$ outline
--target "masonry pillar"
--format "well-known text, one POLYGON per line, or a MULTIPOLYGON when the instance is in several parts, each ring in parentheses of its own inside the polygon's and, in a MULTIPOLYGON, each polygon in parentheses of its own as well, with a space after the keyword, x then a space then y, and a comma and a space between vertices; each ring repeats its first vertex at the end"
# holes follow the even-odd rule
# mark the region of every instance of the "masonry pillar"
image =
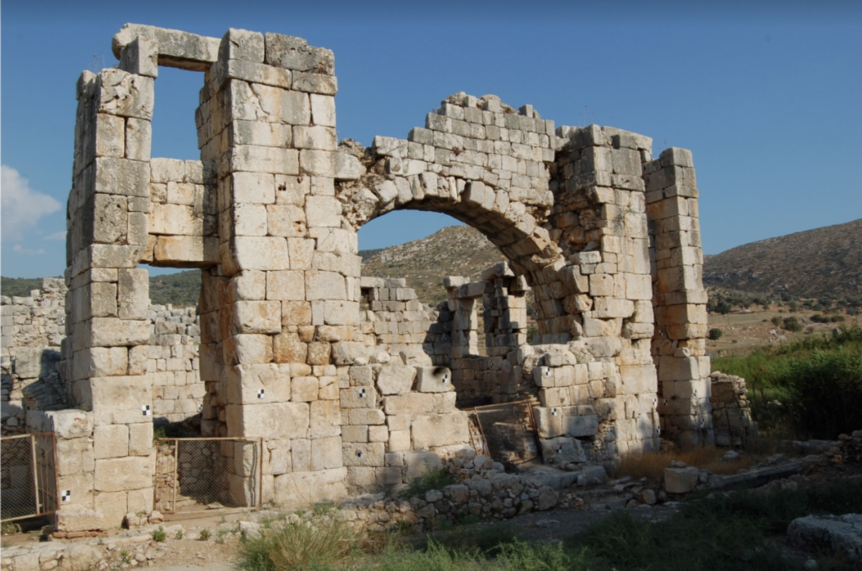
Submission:
POLYGON ((656 159, 645 163, 646 198, 655 268, 653 280, 656 331, 652 343, 652 352, 658 368, 659 387, 659 407, 664 431, 685 446, 712 444, 713 438, 710 393, 710 360, 705 354, 705 341, 707 333, 706 293, 702 283, 702 256, 697 199, 698 195, 691 151, 669 147, 656 159))
MULTIPOLYGON (((88 510, 96 509, 106 526, 118 525, 127 512, 150 511, 153 503, 152 394, 146 372, 149 329, 147 314, 149 299, 147 270, 135 268, 147 250, 150 140, 155 66, 137 65, 140 61, 130 51, 155 53, 150 42, 141 37, 131 47, 121 68, 106 69, 97 74, 84 72, 78 82, 78 100, 73 177, 67 212, 67 263, 66 338, 63 343, 64 377, 74 403, 81 409, 92 411, 93 450, 74 477, 60 477, 60 490, 69 492, 68 504, 88 510)), ((61 464, 81 457, 59 454, 61 464)), ((61 527, 68 508, 60 510, 61 527)), ((61 465, 60 474, 70 472, 61 465)))

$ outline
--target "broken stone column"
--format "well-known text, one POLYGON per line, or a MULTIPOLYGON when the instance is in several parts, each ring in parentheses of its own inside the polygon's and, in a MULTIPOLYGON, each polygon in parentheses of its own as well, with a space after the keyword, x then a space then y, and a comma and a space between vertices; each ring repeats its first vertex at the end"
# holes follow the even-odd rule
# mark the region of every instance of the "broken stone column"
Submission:
POLYGON ((708 328, 706 307, 707 295, 702 283, 702 255, 699 224, 696 181, 691 152, 683 149, 668 148, 656 159, 645 163, 646 198, 655 268, 653 285, 656 329, 652 344, 652 352, 657 365, 660 386, 659 405, 664 430, 686 447, 713 443, 713 436, 710 400, 710 361, 705 352, 705 342, 708 328))

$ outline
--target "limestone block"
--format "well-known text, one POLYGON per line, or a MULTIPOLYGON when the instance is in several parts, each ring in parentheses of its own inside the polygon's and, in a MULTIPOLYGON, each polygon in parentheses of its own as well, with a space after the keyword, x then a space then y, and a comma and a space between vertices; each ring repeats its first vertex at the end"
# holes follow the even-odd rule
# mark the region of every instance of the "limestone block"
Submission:
POLYGON ((540 441, 544 462, 548 464, 556 464, 581 463, 586 462, 586 455, 579 440, 568 437, 559 437, 540 441))
POLYGON ((410 365, 386 364, 380 368, 377 381, 377 387, 382 395, 402 395, 411 391, 416 374, 416 368, 410 365))
MULTIPOLYGON (((340 399, 341 409, 375 408, 377 400, 377 391, 372 387, 353 387, 346 389, 342 389, 340 393, 340 399)), ((393 398, 389 396, 387 400, 393 398)))
POLYGON ((121 525, 126 514, 129 513, 127 499, 127 493, 124 491, 116 492, 105 492, 97 494, 95 498, 95 509, 102 514, 106 527, 116 528, 121 525))
POLYGON ((218 264, 221 260, 219 254, 219 241, 217 237, 209 238, 198 236, 159 236, 156 242, 153 253, 155 265, 166 265, 186 263, 218 264))
POLYGON ((88 437, 92 434, 94 425, 92 413, 73 409, 55 411, 28 411, 28 424, 40 431, 55 432, 58 439, 72 439, 88 437))
POLYGON ((454 391, 455 389, 452 383, 452 371, 446 367, 441 367, 416 367, 416 390, 422 393, 433 393, 454 391))
POLYGON ((146 423, 134 424, 128 425, 129 435, 129 454, 137 456, 149 456, 153 450, 153 425, 150 421, 146 423))
POLYGON ((375 408, 354 408, 349 410, 348 419, 350 425, 381 425, 385 423, 387 418, 383 411, 375 408))
POLYGON ((114 376, 110 377, 92 377, 89 383, 90 395, 93 412, 94 426, 100 426, 113 424, 152 423, 152 417, 146 414, 147 408, 152 402, 152 381, 145 376, 114 376))
POLYGON ((368 350, 364 343, 358 342, 343 341, 333 345, 332 358, 335 365, 351 365, 358 359, 363 358, 367 358, 368 350))
POLYGON ((469 441, 469 431, 467 414, 460 411, 449 414, 425 415, 416 417, 413 422, 412 429, 412 438, 415 449, 429 449, 437 447, 464 443, 469 441))
POLYGON ((438 470, 443 466, 440 458, 435 452, 421 451, 415 451, 404 454, 404 464, 407 468, 406 473, 406 480, 409 481, 419 477, 432 470, 438 470))
POLYGON ((297 237, 305 235, 306 231, 306 217, 305 210, 301 207, 289 204, 277 204, 275 205, 267 205, 266 210, 266 227, 265 232, 272 236, 297 237))
POLYGON ((114 347, 110 348, 94 347, 76 353, 74 363, 74 380, 94 377, 126 375, 128 368, 128 349, 124 347, 114 347))
POLYGON ((194 207, 177 204, 154 204, 149 219, 149 232, 153 234, 174 235, 202 235, 202 221, 196 216, 194 207))
POLYGON ((236 334, 225 341, 225 357, 227 362, 231 364, 253 364, 270 363, 273 359, 273 348, 272 337, 267 335, 247 334, 236 334))
POLYGON ((327 437, 338 436, 341 432, 341 410, 339 402, 332 400, 321 400, 310 403, 310 416, 309 437, 313 439, 327 437))
POLYGON ((328 365, 330 360, 331 346, 330 342, 312 342, 308 344, 308 353, 307 362, 311 365, 328 365))
POLYGON ((276 363, 306 363, 308 349, 307 344, 301 341, 298 334, 289 332, 284 332, 273 337, 273 358, 276 363))
POLYGON ((275 503, 287 509, 299 509, 306 505, 327 501, 336 501, 342 499, 348 495, 344 482, 346 481, 347 472, 346 468, 339 468, 310 472, 296 472, 277 477, 274 483, 275 503))
POLYGON ((290 264, 286 239, 278 237, 262 237, 236 236, 230 240, 232 260, 237 270, 285 270, 290 269, 290 264))
POLYGON ((155 78, 158 74, 158 43, 152 38, 141 36, 137 36, 122 48, 120 56, 120 69, 131 74, 141 75, 155 78))
POLYGON ((308 300, 343 300, 347 298, 346 284, 344 279, 340 274, 333 272, 321 272, 306 272, 305 281, 305 287, 306 295, 308 300))
POLYGON ((385 444, 381 442, 376 442, 372 443, 351 443, 343 445, 343 465, 348 466, 363 466, 372 467, 384 465, 385 444))
POLYGON ((152 118, 154 98, 154 78, 140 75, 132 75, 118 68, 107 68, 100 71, 98 79, 96 99, 99 103, 98 112, 103 113, 108 113, 125 117, 134 117, 148 120, 152 118))
POLYGON ((235 405, 227 404, 226 409, 226 419, 229 433, 240 434, 247 437, 262 437, 268 440, 276 440, 288 438, 305 438, 309 425, 309 405, 305 403, 292 403, 277 403, 254 405, 235 405))
POLYGON ((665 489, 668 493, 681 494, 689 492, 694 490, 698 482, 698 468, 688 466, 679 468, 675 467, 666 468, 664 472, 664 477, 665 489))
POLYGON ((112 157, 123 158, 125 155, 125 118, 102 113, 96 115, 95 138, 95 150, 96 156, 105 157, 112 157))
POLYGON ((195 71, 205 71, 209 69, 210 65, 218 59, 219 39, 197 35, 182 31, 137 24, 125 24, 113 38, 112 47, 115 57, 121 57, 122 49, 139 36, 154 39, 158 45, 160 65, 195 71))
POLYGON ((309 227, 333 227, 337 228, 341 227, 341 221, 342 207, 340 202, 333 197, 327 196, 308 196, 306 199, 306 220, 309 227))
POLYGON ((590 406, 579 406, 539 407, 534 407, 535 416, 538 434, 541 439, 555 438, 561 436, 582 437, 595 435, 598 430, 599 417, 590 406))
POLYGON ((276 147, 245 145, 238 145, 230 148, 227 154, 227 167, 235 174, 241 172, 257 174, 262 173, 293 175, 299 174, 299 153, 295 150, 276 147))
POLYGON ((105 425, 103 426, 97 426, 94 431, 94 454, 96 460, 107 458, 118 458, 128 456, 129 446, 129 430, 127 425, 105 425))
POLYGON ((788 528, 788 542, 808 552, 835 554, 862 563, 862 515, 856 514, 845 514, 840 516, 830 515, 813 515, 793 519, 788 528))
MULTIPOLYGON (((84 531, 104 529, 108 525, 103 516, 102 512, 93 509, 89 509, 85 506, 80 504, 67 504, 61 506, 57 513, 57 529, 61 531, 84 531)), ((73 497, 80 497, 73 489, 73 497)), ((40 569, 37 562, 32 569, 40 569)), ((70 489, 66 488, 61 487, 61 489, 70 489)))
POLYGON ((391 452, 404 452, 412 449, 411 433, 410 430, 394 430, 389 433, 388 450, 391 452))
POLYGON ((118 269, 118 291, 117 295, 119 318, 126 320, 141 320, 146 319, 149 306, 149 284, 148 271, 144 269, 118 269))
POLYGON ((303 172, 316 176, 333 178, 335 173, 334 166, 334 153, 324 150, 312 150, 301 150, 299 160, 303 172))
POLYGON ((337 79, 335 76, 316 73, 308 73, 296 71, 293 75, 293 81, 292 88, 298 91, 314 94, 321 94, 334 96, 338 91, 337 79))
POLYGON ((311 117, 313 124, 332 127, 336 127, 336 113, 334 97, 325 95, 315 94, 310 94, 311 117))
POLYGON ((342 445, 340 436, 321 438, 311 440, 311 471, 322 470, 342 467, 342 445))
POLYGON ((233 304, 234 332, 239 333, 281 333, 281 303, 277 301, 238 301, 233 304))
POLYGON ((308 376, 306 377, 297 377, 292 380, 291 399, 294 402, 310 402, 318 400, 319 382, 317 377, 308 376))
POLYGON ((226 397, 228 404, 248 404, 252 405, 270 403, 289 402, 291 395, 291 379, 287 370, 275 364, 246 364, 234 366, 228 370, 226 397))
POLYGON ((126 197, 99 193, 92 197, 93 218, 92 237, 94 242, 105 244, 123 244, 127 242, 128 232, 128 202, 126 197))
POLYGON ((275 202, 275 179, 273 175, 262 172, 233 172, 230 178, 230 185, 233 201, 239 203, 271 204, 275 202))
POLYGON ((653 365, 620 365, 620 374, 622 382, 622 394, 631 394, 654 393, 657 391, 657 380, 656 369, 653 365))
POLYGON ((115 347, 145 345, 149 339, 149 321, 122 320, 117 318, 105 317, 94 317, 90 323, 90 341, 92 346, 99 347, 115 347))
POLYGON ((218 55, 220 60, 242 60, 257 63, 262 63, 264 59, 264 39, 261 33, 238 29, 230 28, 226 34, 222 37, 219 47, 218 55))
POLYGON ((241 236, 263 236, 267 235, 268 229, 268 223, 267 206, 261 204, 245 203, 239 203, 233 205, 230 210, 221 214, 222 219, 226 223, 229 219, 231 227, 229 231, 226 227, 222 234, 227 234, 231 231, 234 235, 241 236))
POLYGON ((337 140, 334 127, 318 126, 296 126, 293 130, 293 139, 294 147, 298 149, 310 149, 327 151, 331 151, 335 150, 337 140))
POLYGON ((270 65, 283 67, 289 69, 301 71, 311 71, 317 73, 333 74, 334 69, 334 55, 331 50, 309 46, 305 40, 301 38, 271 33, 267 33, 265 37, 266 53, 265 62, 270 65))
POLYGON ((628 274, 626 278, 626 298, 630 300, 649 300, 653 298, 651 275, 632 274, 628 274))
POLYGON ((685 357, 681 358, 670 356, 661 356, 659 360, 659 365, 658 374, 661 381, 685 381, 700 378, 699 363, 696 357, 685 357))
POLYGON ((152 479, 155 468, 155 455, 121 458, 97 459, 95 465, 94 489, 99 492, 112 492, 138 490, 152 487, 152 479))

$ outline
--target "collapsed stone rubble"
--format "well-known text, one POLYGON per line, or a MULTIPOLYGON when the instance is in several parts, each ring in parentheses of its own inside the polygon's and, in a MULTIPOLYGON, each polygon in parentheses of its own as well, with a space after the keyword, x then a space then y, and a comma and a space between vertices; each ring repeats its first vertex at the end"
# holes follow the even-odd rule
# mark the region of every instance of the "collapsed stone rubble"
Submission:
POLYGON ((613 463, 620 455, 657 449, 662 433, 689 446, 713 441, 696 185, 691 152, 671 147, 652 159, 650 138, 610 127, 557 127, 528 104, 515 109, 494 96, 451 95, 404 139, 376 136, 369 148, 336 137, 334 54, 296 37, 231 29, 220 39, 129 23, 113 39, 119 67, 83 73, 78 82, 73 181, 68 203, 65 336, 58 371, 68 409, 27 411, 28 425, 58 434, 60 488, 71 493, 59 513, 59 527, 67 531, 117 525, 126 513, 153 510, 156 451, 152 444, 154 410, 173 422, 198 412, 202 436, 257 438, 263 443, 259 474, 236 447, 223 446, 228 494, 239 504, 270 503, 289 505, 336 499, 405 482, 419 457, 452 457, 472 448, 469 416, 458 406, 478 398, 500 403, 531 396, 542 452, 548 461, 570 469, 613 463), (433 311, 420 305, 405 284, 361 276, 356 231, 368 221, 399 208, 447 213, 483 232, 508 258, 473 283, 453 276, 447 280, 448 302, 433 311), (200 161, 150 157, 152 122, 159 66, 204 72, 196 118, 200 161), (202 269, 199 324, 153 331, 146 265, 202 269), (535 297, 538 345, 527 345, 525 291, 535 297), (487 355, 476 352, 479 299, 485 319, 487 355), (199 356, 181 337, 199 337, 199 356))

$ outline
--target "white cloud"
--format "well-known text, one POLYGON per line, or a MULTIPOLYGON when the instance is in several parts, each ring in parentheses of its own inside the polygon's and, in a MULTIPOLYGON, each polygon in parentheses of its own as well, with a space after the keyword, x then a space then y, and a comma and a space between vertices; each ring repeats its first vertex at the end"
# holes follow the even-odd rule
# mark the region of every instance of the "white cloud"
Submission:
POLYGON ((12 248, 14 252, 29 255, 42 255, 47 252, 43 249, 37 249, 35 250, 23 247, 19 244, 15 244, 12 248))
POLYGON ((35 226, 40 217, 55 212, 61 208, 61 204, 51 196, 34 190, 29 187, 27 179, 21 177, 16 169, 3 165, 0 168, 0 214, 2 214, 2 238, 6 240, 21 241, 24 237, 25 231, 35 226))
POLYGON ((66 237, 66 231, 59 231, 48 235, 43 238, 43 240, 49 240, 64 241, 66 237))

